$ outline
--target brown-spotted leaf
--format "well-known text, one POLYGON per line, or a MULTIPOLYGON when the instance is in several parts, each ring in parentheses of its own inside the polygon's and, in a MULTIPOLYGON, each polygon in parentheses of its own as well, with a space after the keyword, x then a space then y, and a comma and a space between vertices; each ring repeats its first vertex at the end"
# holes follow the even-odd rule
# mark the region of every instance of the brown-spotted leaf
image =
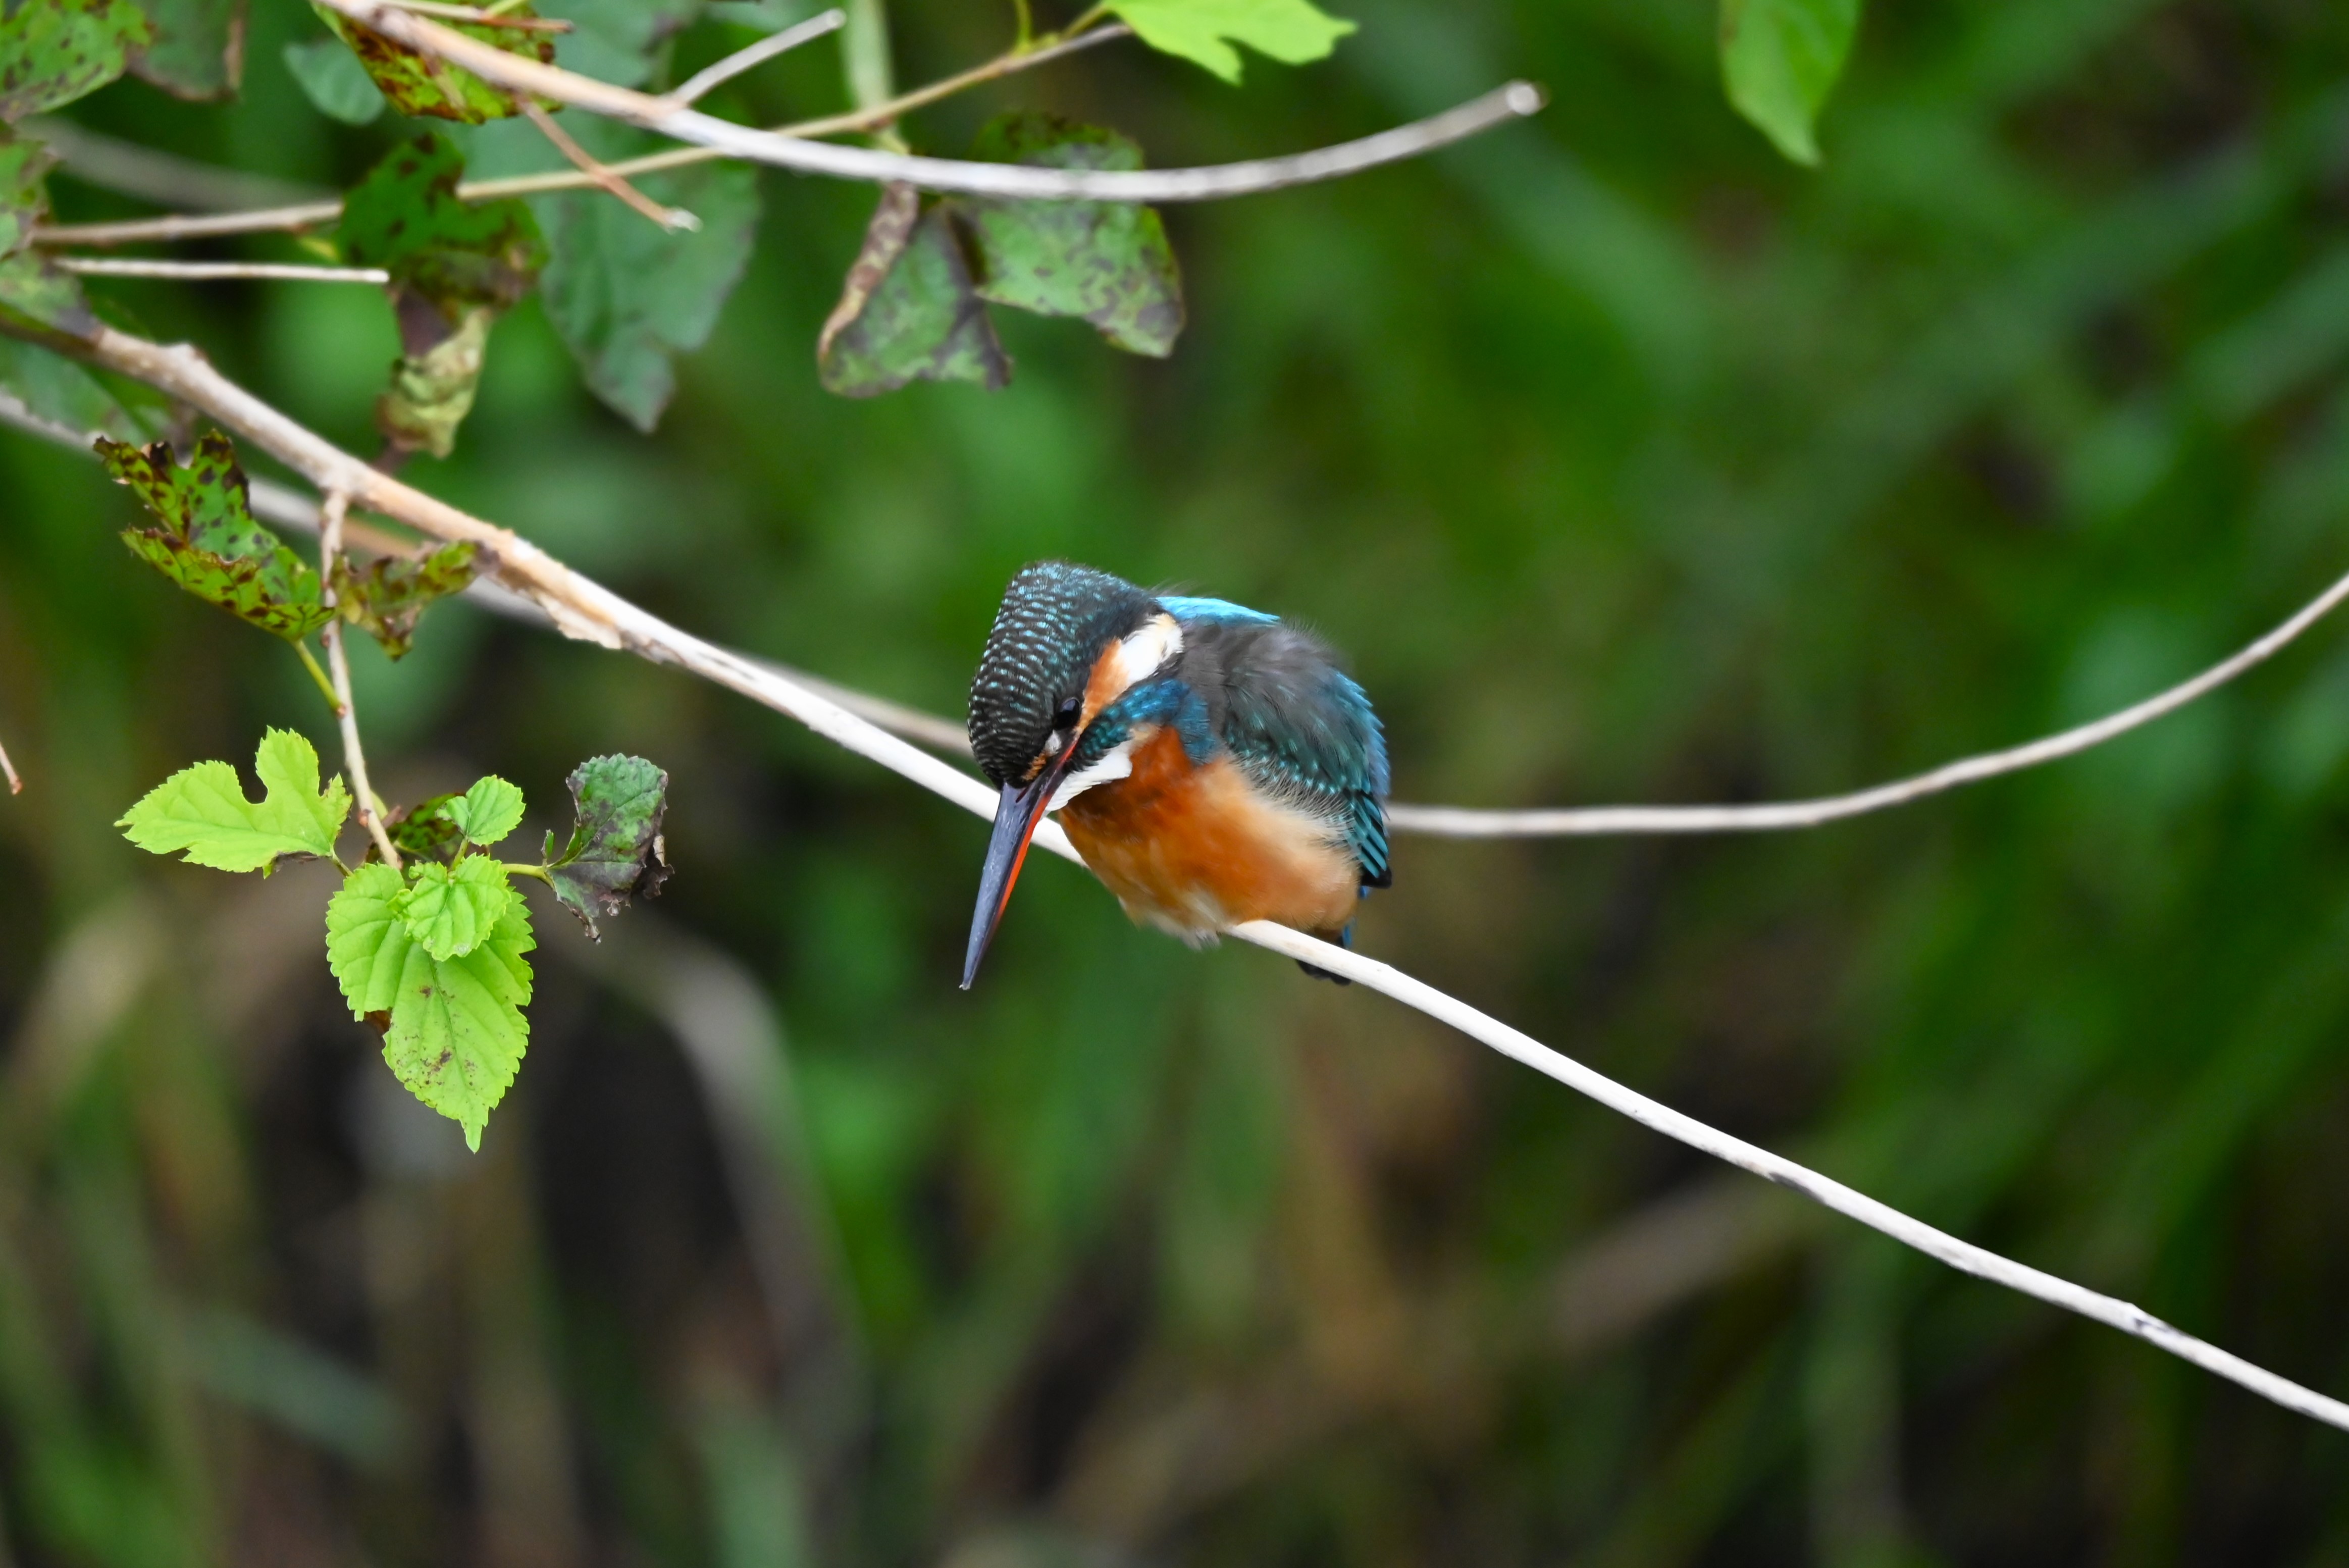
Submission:
POLYGON ((409 652, 418 619, 434 600, 461 591, 474 579, 477 547, 468 541, 447 544, 420 558, 382 557, 359 569, 338 563, 335 583, 338 607, 343 616, 376 638, 394 661, 409 652))
POLYGON ((0 5, 0 119, 10 122, 67 104, 118 78, 135 56, 154 42, 154 30, 147 16, 129 0, 7 0, 0 5))
POLYGON ((174 463, 169 444, 158 442, 143 449, 102 437, 94 444, 101 460, 117 480, 134 490, 160 526, 125 530, 121 537, 134 552, 190 593, 288 641, 299 641, 331 619, 317 572, 254 521, 249 509, 246 480, 227 437, 214 430, 202 438, 194 459, 184 469, 174 463))
POLYGON ((817 346, 820 380, 826 389, 846 397, 871 397, 896 389, 916 379, 975 382, 994 390, 1008 382, 1011 366, 976 289, 961 223, 948 203, 920 211, 918 193, 909 186, 887 188, 837 304, 817 346))
POLYGON ((544 846, 545 868, 558 898, 597 939, 596 915, 616 915, 636 896, 653 896, 669 877, 661 833, 667 803, 667 774, 643 758, 618 755, 595 758, 581 765, 566 781, 574 805, 575 829, 559 855, 551 832, 544 846))
MULTIPOLYGON (((460 67, 431 58, 321 5, 317 15, 352 50, 383 95, 402 113, 479 124, 518 113, 512 96, 460 67)), ((505 52, 551 64, 555 57, 553 38, 543 30, 444 20, 440 24, 505 52)), ((505 14, 513 20, 533 19, 536 14, 524 4, 505 14)))

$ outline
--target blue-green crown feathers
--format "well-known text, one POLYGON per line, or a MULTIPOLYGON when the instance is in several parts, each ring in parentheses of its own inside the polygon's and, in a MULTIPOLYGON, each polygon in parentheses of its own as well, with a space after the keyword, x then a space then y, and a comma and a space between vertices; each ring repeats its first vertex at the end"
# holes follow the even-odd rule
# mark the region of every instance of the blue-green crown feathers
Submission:
POLYGON ((1066 562, 1041 562, 1024 568, 1009 583, 971 688, 968 727, 977 761, 998 785, 1021 782, 1030 774, 1051 732, 1053 716, 1064 700, 1081 696, 1102 646, 1140 626, 1154 614, 1152 596, 1121 578, 1066 562))

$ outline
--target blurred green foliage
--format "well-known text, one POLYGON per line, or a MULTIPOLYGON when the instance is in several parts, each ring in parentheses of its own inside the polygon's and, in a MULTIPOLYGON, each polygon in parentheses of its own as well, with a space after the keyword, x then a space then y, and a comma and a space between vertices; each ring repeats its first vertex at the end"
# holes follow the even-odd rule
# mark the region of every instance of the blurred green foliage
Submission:
MULTIPOLYGON (((29 782, 0 812, 0 1449, 6 1548, 24 1563, 2328 1563, 2349 1559, 2344 1440, 2119 1336, 1943 1271, 1691 1156, 1393 1007, 1242 949, 1199 954, 1130 927, 1081 872, 1035 869, 975 995, 953 989, 981 826, 763 711, 667 670, 445 608, 398 669, 355 650, 379 789, 413 801, 494 770, 544 803, 576 757, 626 749, 670 769, 672 887, 593 946, 549 927, 527 1068, 477 1157, 395 1084, 316 958, 326 882, 297 868, 250 886, 140 856, 109 824, 168 772, 291 723, 333 751, 318 700, 283 650, 160 583, 116 542, 136 504, 88 459, 0 435, 0 732, 29 782)), ((1108 354, 1084 324, 1007 316, 1008 390, 932 385, 856 403, 818 390, 812 346, 873 206, 869 189, 763 175, 761 243, 657 434, 642 438, 588 395, 535 298, 499 323, 457 455, 411 474, 704 634, 951 713, 1005 578, 1052 553, 1302 616, 1348 650, 1392 728, 1400 797, 1477 804, 1782 797, 1865 783, 2131 701, 2276 621, 2349 558, 2349 12, 2312 0, 1956 0, 1869 14, 1812 173, 1787 165, 1722 101, 1713 12, 1700 0, 1357 0, 1358 34, 1303 72, 1255 63, 1239 89, 1143 51, 1102 50, 925 112, 908 137, 949 150, 1012 106, 1116 127, 1168 166, 1326 143, 1527 75, 1552 91, 1543 117, 1427 160, 1333 185, 1166 213, 1192 315, 1171 360, 1108 354)), ((1620 1078, 1990 1246, 2129 1298, 2267 1367, 2339 1392, 2349 1258, 2349 655, 2324 631, 2236 688, 2086 759, 1845 828, 1744 841, 1471 845, 1402 839, 1361 944, 1620 1078)), ((358 449, 398 334, 368 290, 105 281, 91 292, 358 449)), ((73 107, 85 126, 240 169, 347 187, 402 134, 318 117, 280 61, 315 21, 256 6, 239 102, 196 107, 124 82, 73 107)), ((926 81, 1001 47, 1008 13, 901 0, 892 14, 899 79, 926 81)), ((836 61, 807 49, 721 89, 715 110, 767 124, 843 103, 836 61)), ((671 80, 752 36, 708 26, 661 46, 671 80)), ((56 175, 65 220, 138 210, 56 175)))

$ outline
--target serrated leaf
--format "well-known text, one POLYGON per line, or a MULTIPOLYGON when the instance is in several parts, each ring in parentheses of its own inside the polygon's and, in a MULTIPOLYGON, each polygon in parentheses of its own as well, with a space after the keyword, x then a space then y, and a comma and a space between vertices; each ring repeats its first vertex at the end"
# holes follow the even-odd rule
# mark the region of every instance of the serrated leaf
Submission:
POLYGON ((511 835, 520 824, 524 810, 524 797, 519 788, 496 776, 484 776, 462 796, 447 803, 446 815, 471 843, 484 847, 496 844, 511 835))
POLYGON ((450 818, 446 808, 460 798, 450 793, 428 799, 411 808, 397 809, 388 814, 385 824, 388 835, 404 860, 450 860, 461 845, 462 833, 450 818))
POLYGON ((654 896, 670 874, 664 859, 661 828, 667 804, 667 774, 644 758, 616 755, 589 759, 566 780, 576 815, 574 831, 558 857, 552 833, 545 844, 546 867, 558 899, 583 923, 591 937, 600 938, 595 916, 617 914, 636 896, 654 896))
POLYGON ((427 132, 393 149, 347 197, 335 240, 350 264, 385 268, 392 274, 393 287, 430 300, 452 328, 471 306, 507 309, 526 294, 546 261, 546 249, 527 207, 516 200, 467 204, 454 193, 464 171, 464 157, 447 139, 427 132))
MULTIPOLYGON (((981 299, 1041 315, 1081 318, 1120 349, 1160 358, 1171 353, 1185 321, 1179 270, 1158 212, 1133 203, 963 200, 954 204, 964 213, 979 263, 977 292, 981 299)), ((975 154, 982 160, 1065 169, 1133 170, 1144 166, 1140 147, 1123 135, 1032 110, 999 116, 981 129, 975 154)))
POLYGON ((1233 44, 1243 45, 1280 63, 1300 64, 1327 57, 1339 39, 1357 30, 1353 22, 1330 16, 1308 0, 1111 0, 1105 8, 1129 24, 1148 46, 1194 61, 1230 83, 1240 81, 1242 62, 1233 44))
POLYGON ((397 661, 411 649, 416 624, 426 608, 437 599, 462 591, 474 579, 477 547, 468 541, 443 545, 423 557, 381 557, 358 569, 339 562, 334 577, 338 610, 344 618, 376 637, 389 658, 397 661))
POLYGON ((1815 131, 1816 119, 1842 70, 1854 40, 1860 14, 1860 0, 1722 0, 1720 52, 1727 97, 1740 113, 1765 133, 1785 157, 1808 166, 1819 160, 1815 131))
MULTIPOLYGON (((701 220, 699 232, 667 232, 598 191, 533 198, 551 254, 539 288, 548 319, 578 362, 590 390, 642 431, 651 431, 675 390, 674 356, 701 347, 749 261, 761 213, 757 172, 748 165, 713 161, 639 179, 638 186, 651 200, 689 210, 701 220)), ((590 120, 578 129, 590 153, 615 162, 657 145, 647 134, 590 120)))
POLYGON ((184 469, 174 464, 169 444, 158 442, 143 449, 101 437, 94 447, 113 477, 133 490, 161 526, 125 530, 122 536, 128 547, 189 592, 289 641, 300 641, 335 614, 323 603, 321 581, 316 570, 254 521, 249 508, 246 481, 227 436, 212 430, 200 440, 193 461, 184 469))
POLYGON ((117 824, 133 844, 154 854, 181 853, 186 861, 231 872, 267 871, 285 854, 332 858, 335 840, 349 810, 350 798, 339 777, 328 780, 321 790, 318 758, 308 741, 296 733, 274 729, 267 732, 256 754, 256 772, 265 793, 260 803, 248 799, 233 769, 224 762, 206 761, 178 772, 149 792, 117 824))
MULTIPOLYGON (((322 6, 314 6, 322 20, 349 48, 386 98, 404 114, 479 124, 518 113, 512 96, 456 66, 429 60, 416 51, 322 6)), ((506 26, 445 20, 440 24, 510 54, 552 64, 555 46, 547 32, 506 26)), ((536 15, 527 4, 511 8, 506 15, 518 21, 536 15)))
POLYGON ((383 1034, 385 1057, 397 1077, 427 1106, 460 1122, 475 1150, 489 1115, 510 1087, 527 1048, 528 1024, 521 1009, 532 997, 533 975, 525 954, 535 946, 525 904, 513 897, 487 939, 464 954, 438 960, 412 935, 392 904, 406 891, 401 875, 386 865, 369 864, 353 872, 327 906, 326 929, 329 965, 356 1018, 377 1022, 383 1034))
POLYGON ((821 384, 843 397, 869 397, 896 389, 916 379, 976 382, 992 390, 1008 383, 1011 367, 975 288, 957 218, 949 205, 921 211, 919 193, 908 185, 887 186, 840 300, 825 325, 817 345, 821 384))
POLYGON ((5 7, 5 22, 0 24, 0 120, 13 121, 64 105, 119 77, 135 54, 155 41, 152 26, 145 15, 129 0, 20 0, 5 7))
POLYGON ((245 31, 245 0, 136 0, 154 27, 154 43, 132 59, 130 68, 140 77, 180 97, 193 99, 212 99, 233 96, 241 84, 245 31))
POLYGON ((366 126, 379 118, 388 102, 349 47, 336 38, 327 37, 286 44, 282 55, 286 67, 312 105, 328 118, 355 126, 366 126))
POLYGON ((482 856, 469 856, 450 865, 428 861, 413 870, 413 880, 391 903, 411 937, 438 961, 468 954, 488 939, 517 896, 502 864, 482 856))

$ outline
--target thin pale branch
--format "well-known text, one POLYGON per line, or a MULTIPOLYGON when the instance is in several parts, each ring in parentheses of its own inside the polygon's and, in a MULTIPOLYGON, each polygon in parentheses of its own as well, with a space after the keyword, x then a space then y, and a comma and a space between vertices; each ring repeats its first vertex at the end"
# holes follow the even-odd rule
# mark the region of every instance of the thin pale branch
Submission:
MULTIPOLYGON (((140 242, 163 242, 241 233, 301 230, 336 222, 341 211, 340 200, 332 199, 212 215, 176 214, 147 219, 47 226, 36 230, 33 242, 46 246, 83 245, 97 247, 140 242)), ((869 108, 786 125, 774 130, 780 136, 815 137, 862 132, 968 88, 1062 58, 1076 52, 1131 36, 1131 29, 1118 23, 1024 54, 1008 54, 869 108)), ((461 183, 456 192, 462 201, 477 201, 587 188, 595 182, 574 170, 461 183)), ((726 155, 705 147, 684 147, 606 165, 608 170, 628 178, 717 160, 726 155)))
POLYGON ((4 775, 11 795, 21 794, 24 787, 22 779, 17 772, 4 746, 0 746, 0 777, 4 775))
MULTIPOLYGON (((385 862, 396 872, 403 863, 382 821, 381 803, 371 786, 357 720, 342 621, 339 617, 329 620, 319 634, 327 655, 347 766, 360 820, 385 862)), ((347 498, 341 490, 327 490, 320 509, 320 569, 324 585, 323 599, 328 609, 336 606, 336 582, 343 554, 347 498)))
POLYGON ((447 3, 443 0, 380 0, 384 4, 418 14, 516 31, 539 31, 562 34, 574 31, 574 24, 568 20, 548 17, 516 17, 469 5, 447 3))
POLYGON ((384 284, 390 281, 390 273, 384 269, 282 263, 232 262, 183 262, 160 259, 61 256, 54 259, 60 270, 84 275, 152 278, 186 281, 269 280, 384 284))
POLYGON ((667 101, 688 107, 721 84, 782 54, 838 29, 845 22, 845 13, 835 6, 721 58, 663 96, 667 101))
POLYGON ((681 209, 664 207, 643 194, 615 170, 595 160, 536 102, 524 94, 514 100, 522 114, 589 181, 667 232, 697 232, 702 227, 697 215, 681 209))
POLYGON ((926 190, 1018 199, 1164 203, 1221 199, 1334 179, 1425 153, 1539 110, 1545 98, 1530 82, 1512 82, 1444 113, 1364 139, 1296 155, 1194 169, 1127 171, 1049 169, 1027 165, 968 162, 829 144, 732 124, 652 97, 516 56, 411 15, 385 9, 373 0, 319 0, 320 4, 414 49, 440 57, 511 92, 543 97, 742 159, 802 171, 875 182, 905 181, 926 190))
MULTIPOLYGON (((192 346, 164 346, 101 326, 84 350, 90 359, 181 398, 284 462, 330 495, 336 492, 438 539, 471 541, 487 548, 507 584, 533 597, 567 634, 673 665, 801 720, 820 735, 906 778, 984 819, 994 815, 997 791, 804 686, 679 630, 570 569, 518 536, 425 495, 341 450, 222 376, 192 346)), ((2349 1431, 2349 1405, 2286 1380, 2177 1329, 2138 1308, 1975 1247, 1788 1160, 1699 1122, 1607 1078, 1389 965, 1280 926, 1256 921, 1235 930, 1237 937, 1379 991, 1667 1136, 1785 1187, 1960 1270, 2115 1327, 2296 1412, 2349 1431)), ((1078 859, 1064 833, 1048 821, 1033 841, 1062 858, 1078 859)))

